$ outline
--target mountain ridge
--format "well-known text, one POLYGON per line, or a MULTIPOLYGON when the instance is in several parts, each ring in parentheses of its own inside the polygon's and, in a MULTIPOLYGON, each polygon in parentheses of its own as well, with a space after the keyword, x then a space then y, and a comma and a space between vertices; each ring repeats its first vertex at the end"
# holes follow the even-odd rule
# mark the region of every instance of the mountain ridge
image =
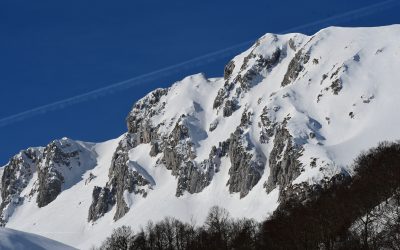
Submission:
POLYGON ((396 40, 400 34, 400 25, 372 28, 346 28, 330 27, 310 36, 295 33, 284 35, 265 34, 250 48, 234 58, 226 65, 223 78, 208 78, 203 74, 189 76, 167 88, 154 90, 135 103, 127 118, 127 133, 105 143, 87 144, 65 138, 54 141, 44 148, 32 148, 19 153, 3 168, 1 194, 0 216, 2 224, 8 227, 41 233, 48 237, 79 247, 89 247, 95 240, 106 236, 113 227, 127 223, 138 227, 150 219, 157 220, 170 215, 188 221, 194 218, 202 222, 209 207, 219 205, 227 208, 232 215, 238 217, 246 216, 261 220, 274 210, 282 200, 281 191, 294 184, 304 183, 311 185, 340 173, 349 175, 352 171, 352 159, 362 150, 374 146, 378 141, 399 139, 400 134, 387 130, 400 122, 391 116, 396 110, 395 96, 400 90, 395 81, 398 77, 396 56, 400 53, 396 40), (71 235, 47 233, 60 227, 71 235), (45 222, 50 218, 55 222, 53 226, 45 222), (77 173, 71 174, 71 169, 77 169, 77 173), (62 147, 64 141, 68 146, 62 147))

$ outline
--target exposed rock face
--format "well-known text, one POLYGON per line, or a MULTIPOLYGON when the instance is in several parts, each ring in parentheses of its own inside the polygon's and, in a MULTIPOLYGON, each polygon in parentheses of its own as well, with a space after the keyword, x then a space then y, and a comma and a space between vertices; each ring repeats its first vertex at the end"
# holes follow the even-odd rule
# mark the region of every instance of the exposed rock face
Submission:
POLYGON ((124 199, 123 195, 125 190, 129 190, 131 193, 134 188, 132 176, 130 173, 128 165, 129 158, 128 155, 129 148, 132 148, 133 145, 130 145, 129 135, 127 135, 125 140, 122 140, 119 144, 114 154, 109 172, 109 182, 106 184, 112 189, 115 196, 116 204, 116 211, 114 216, 114 220, 121 218, 129 209, 124 199))
POLYGON ((163 162, 165 165, 167 169, 172 170, 172 174, 175 175, 177 175, 180 167, 183 160, 181 155, 176 152, 173 147, 167 146, 164 149, 164 155, 163 162))
POLYGON ((210 132, 214 131, 217 127, 219 123, 219 121, 217 120, 215 120, 211 122, 209 126, 209 130, 210 132))
POLYGON ((226 81, 223 87, 224 88, 219 89, 216 97, 214 100, 213 104, 213 108, 216 109, 218 108, 223 104, 225 100, 229 95, 230 91, 234 88, 234 84, 233 82, 229 83, 230 82, 226 81))
POLYGON ((160 98, 168 93, 168 89, 160 89, 155 90, 151 92, 145 97, 137 102, 134 106, 132 110, 129 114, 126 120, 127 120, 128 134, 126 138, 127 144, 128 144, 126 149, 129 150, 135 147, 140 144, 152 143, 154 147, 151 154, 154 156, 159 153, 159 138, 157 128, 160 124, 156 125, 152 125, 151 118, 156 115, 161 111, 165 104, 166 103, 160 103, 160 98))
POLYGON ((271 192, 278 185, 281 191, 296 178, 300 175, 300 170, 301 164, 298 159, 301 155, 302 149, 301 145, 297 145, 294 142, 292 137, 286 127, 286 122, 277 126, 274 141, 273 148, 270 154, 269 160, 270 174, 266 183, 265 182, 265 187, 268 193, 271 192))
POLYGON ((1 194, 0 215, 0 226, 4 226, 8 219, 12 214, 15 207, 22 203, 24 197, 19 196, 21 193, 27 186, 32 177, 32 176, 36 169, 36 166, 40 160, 43 149, 39 148, 31 148, 22 151, 15 156, 11 158, 7 165, 5 165, 1 181, 1 194))
POLYGON ((77 150, 69 153, 65 153, 54 143, 52 143, 46 147, 44 153, 46 156, 43 162, 39 165, 38 172, 38 182, 39 186, 38 190, 37 203, 39 207, 45 206, 55 199, 61 191, 61 187, 63 182, 64 182, 64 178, 54 165, 55 164, 61 164, 69 167, 70 163, 69 161, 69 157, 76 157, 78 154, 77 150))
POLYGON ((297 50, 296 46, 295 41, 291 38, 288 43, 289 47, 293 50, 296 51, 297 50))
MULTIPOLYGON (((114 216, 114 220, 118 220, 130 210, 124 199, 124 192, 139 194, 146 196, 148 192, 144 191, 151 186, 148 180, 137 171, 129 166, 129 159, 128 154, 130 149, 135 148, 138 144, 149 143, 153 144, 151 151, 149 152, 151 156, 156 156, 162 149, 159 137, 157 130, 157 126, 153 126, 150 120, 153 116, 157 115, 166 103, 160 103, 161 98, 168 93, 168 89, 156 89, 135 104, 133 109, 127 117, 128 132, 120 142, 114 154, 109 172, 109 179, 107 186, 111 191, 111 195, 116 196, 109 200, 115 200, 116 206, 116 212, 114 216)), ((95 220, 104 214, 101 213, 95 216, 89 216, 89 219, 95 220)), ((95 206, 94 200, 91 206, 95 206)), ((95 190, 92 191, 94 196, 95 190)))
POLYGON ((170 139, 164 141, 164 154, 163 162, 167 169, 170 169, 172 174, 178 178, 178 184, 176 196, 181 196, 186 191, 190 193, 196 193, 201 192, 204 188, 210 184, 214 174, 219 171, 220 162, 222 157, 229 156, 232 165, 229 171, 230 178, 228 182, 230 193, 239 192, 241 197, 244 197, 259 180, 264 168, 264 164, 260 155, 255 151, 243 130, 246 127, 250 124, 250 112, 245 111, 242 116, 241 123, 236 132, 232 134, 228 140, 220 143, 218 147, 212 147, 209 158, 199 163, 193 160, 196 158, 190 136, 189 129, 182 122, 178 122, 168 138, 170 139))
POLYGON ((281 84, 282 87, 287 85, 293 82, 298 76, 300 72, 304 69, 304 65, 308 62, 310 57, 308 52, 304 52, 303 48, 296 53, 296 54, 292 60, 290 62, 287 71, 281 84))
POLYGON ((115 204, 114 194, 111 193, 110 189, 106 187, 102 188, 97 186, 93 189, 92 198, 92 203, 89 209, 88 221, 95 221, 101 217, 106 213, 108 212, 111 207, 115 204))
POLYGON ((243 133, 242 129, 239 127, 231 136, 229 140, 229 148, 228 153, 231 163, 231 168, 229 169, 229 173, 230 177, 228 181, 229 189, 230 192, 239 192, 241 198, 247 195, 250 190, 257 184, 261 177, 264 167, 264 163, 260 157, 255 153, 251 153, 251 146, 249 145, 245 146, 243 140, 244 140, 243 133))
POLYGON ((38 187, 37 189, 38 195, 36 200, 39 207, 45 206, 54 200, 62 190, 65 180, 64 175, 69 174, 68 172, 82 173, 87 169, 95 166, 95 156, 92 152, 71 140, 64 138, 65 139, 54 141, 44 148, 43 156, 37 169, 38 175, 38 187))
MULTIPOLYGON (((273 138, 272 149, 269 155, 269 168, 270 172, 267 181, 263 184, 268 194, 279 185, 280 191, 281 192, 295 179, 300 175, 303 166, 299 159, 302 155, 303 149, 303 144, 308 138, 319 140, 325 139, 318 134, 318 131, 322 125, 312 118, 308 117, 309 123, 308 121, 307 130, 308 134, 303 138, 297 138, 297 140, 291 135, 287 127, 291 118, 288 113, 282 122, 276 121, 276 115, 280 108, 276 107, 272 108, 264 107, 260 118, 259 127, 261 128, 260 141, 262 143, 270 143, 273 138)), ((311 165, 316 165, 316 159, 312 160, 311 165)))
POLYGON ((41 207, 45 206, 54 200, 58 195, 61 191, 61 187, 64 180, 63 176, 58 172, 56 171, 52 171, 47 168, 47 167, 42 170, 38 171, 40 174, 38 175, 39 179, 39 186, 37 199, 37 203, 39 207, 41 207))
POLYGON ((251 125, 251 119, 252 113, 247 111, 248 110, 244 110, 244 112, 242 114, 240 123, 240 127, 248 127, 246 126, 251 125))
POLYGON ((152 142, 151 147, 150 154, 149 152, 150 156, 154 157, 158 155, 160 152, 160 147, 158 143, 159 142, 152 142))
POLYGON ((276 48, 272 55, 265 57, 262 55, 257 55, 252 52, 245 58, 245 61, 242 66, 243 70, 247 68, 247 62, 251 58, 255 58, 255 62, 243 73, 241 77, 237 78, 241 85, 243 89, 247 90, 257 83, 263 78, 261 74, 262 70, 267 72, 277 65, 282 55, 282 52, 280 48, 276 48))
POLYGON ((233 75, 233 71, 236 66, 232 60, 225 68, 224 80, 226 80, 223 88, 219 89, 218 93, 215 99, 214 98, 213 108, 216 109, 223 106, 223 116, 228 117, 240 107, 238 105, 240 97, 243 93, 249 91, 254 86, 258 84, 264 77, 267 74, 275 67, 286 53, 281 48, 277 47, 275 49, 271 54, 260 54, 256 52, 260 44, 257 42, 253 49, 245 56, 238 72, 233 75))
POLYGON ((147 186, 150 186, 150 182, 143 176, 138 172, 133 170, 126 167, 121 167, 115 172, 114 177, 111 181, 111 184, 116 193, 116 202, 117 208, 116 212, 114 216, 114 220, 117 220, 123 216, 129 211, 129 207, 124 198, 124 192, 134 193, 135 194, 139 194, 145 197, 147 194, 147 186))
POLYGON ((116 212, 114 215, 114 220, 117 220, 126 214, 130 210, 124 198, 124 192, 126 191, 130 193, 139 194, 145 196, 147 187, 150 185, 149 181, 134 169, 129 166, 129 160, 128 153, 131 148, 135 147, 137 142, 136 138, 136 134, 127 134, 120 142, 113 156, 109 173, 109 180, 105 188, 95 187, 92 193, 92 203, 89 210, 88 221, 94 221, 101 217, 109 210, 109 206, 116 204, 116 212))
POLYGON ((3 226, 12 214, 15 207, 20 205, 26 198, 30 199, 36 195, 36 201, 39 207, 45 206, 54 200, 60 193, 63 189, 67 189, 74 184, 79 181, 83 173, 96 165, 96 154, 84 145, 64 137, 63 139, 53 141, 44 148, 31 148, 22 151, 11 159, 9 163, 4 168, 1 184, 1 195, 2 201, 0 205, 0 222, 3 226), (37 173, 37 180, 30 184, 30 190, 25 190, 30 182, 34 173, 37 173), (24 191, 24 195, 20 194, 24 191))
POLYGON ((182 196, 185 190, 191 194, 201 192, 204 188, 210 184, 215 169, 211 166, 209 166, 210 162, 204 162, 201 167, 195 166, 196 162, 188 161, 185 166, 180 169, 178 180, 178 184, 176 194, 177 197, 182 196))
POLYGON ((342 83, 341 79, 337 79, 333 81, 331 87, 332 90, 335 95, 339 95, 338 94, 342 88, 342 83))
MULTIPOLYGON (((145 126, 150 124, 144 121, 147 118, 149 118, 155 115, 160 111, 157 107, 160 103, 159 103, 162 96, 166 95, 168 93, 168 89, 163 89, 159 88, 149 93, 147 96, 135 103, 134 107, 130 113, 127 118, 127 125, 129 133, 139 133, 143 135, 142 137, 144 141, 149 141, 145 139, 148 139, 152 137, 148 133, 149 129, 145 126)), ((147 142, 142 142, 145 143, 147 142)))
POLYGON ((224 71, 224 79, 227 80, 231 75, 235 67, 234 61, 231 61, 225 66, 224 71))
POLYGON ((179 120, 172 131, 168 137, 164 139, 165 148, 164 149, 164 155, 163 162, 167 169, 172 170, 172 175, 178 176, 181 166, 182 162, 189 159, 189 157, 191 150, 191 143, 188 128, 179 120))
POLYGON ((164 143, 165 147, 162 161, 167 169, 171 170, 171 174, 178 178, 178 184, 176 192, 176 196, 182 196, 185 190, 190 193, 194 193, 201 192, 211 181, 215 168, 215 167, 211 153, 209 159, 205 160, 199 164, 194 160, 196 156, 190 136, 189 130, 184 122, 186 117, 184 115, 177 123, 168 137, 164 139, 164 143))
POLYGON ((105 214, 108 210, 108 206, 116 205, 116 212, 114 215, 114 220, 117 220, 123 216, 129 211, 129 207, 125 200, 124 195, 125 192, 147 196, 146 190, 151 187, 151 183, 130 164, 128 155, 130 150, 141 144, 151 143, 152 147, 149 154, 154 157, 163 150, 157 130, 157 126, 153 126, 151 122, 151 118, 160 113, 166 103, 160 103, 161 98, 168 93, 168 89, 156 89, 142 99, 135 103, 134 107, 127 117, 127 122, 128 132, 120 142, 113 156, 109 172, 109 180, 106 186, 99 191, 99 187, 94 188, 92 195, 93 199, 89 211, 88 220, 93 222, 105 214))
POLYGON ((230 100, 227 100, 225 103, 225 105, 223 109, 223 115, 224 117, 228 117, 232 115, 232 114, 237 108, 237 106, 234 101, 230 100))
POLYGON ((268 110, 270 110, 266 107, 264 107, 263 112, 260 117, 261 122, 259 125, 262 129, 260 133, 260 142, 263 143, 268 143, 273 136, 275 132, 275 130, 277 123, 271 120, 268 116, 268 110))
POLYGON ((338 95, 341 90, 343 87, 343 83, 341 77, 340 79, 340 74, 341 74, 345 73, 348 69, 348 65, 344 64, 339 67, 331 74, 330 78, 332 81, 330 87, 334 95, 338 95))

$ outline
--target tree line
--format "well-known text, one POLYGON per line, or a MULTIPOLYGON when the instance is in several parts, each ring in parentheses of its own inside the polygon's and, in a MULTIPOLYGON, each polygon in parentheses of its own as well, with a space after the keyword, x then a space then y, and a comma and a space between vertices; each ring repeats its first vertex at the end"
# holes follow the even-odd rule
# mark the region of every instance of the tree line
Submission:
POLYGON ((173 218, 168 217, 161 221, 156 223, 150 222, 143 228, 138 233, 134 233, 129 226, 123 226, 114 230, 111 236, 107 238, 99 249, 104 250, 118 249, 122 250, 180 250, 191 249, 195 250, 210 249, 255 249, 258 240, 260 224, 253 220, 249 219, 232 219, 226 209, 215 206, 211 208, 203 226, 195 226, 194 223, 185 223, 173 218))

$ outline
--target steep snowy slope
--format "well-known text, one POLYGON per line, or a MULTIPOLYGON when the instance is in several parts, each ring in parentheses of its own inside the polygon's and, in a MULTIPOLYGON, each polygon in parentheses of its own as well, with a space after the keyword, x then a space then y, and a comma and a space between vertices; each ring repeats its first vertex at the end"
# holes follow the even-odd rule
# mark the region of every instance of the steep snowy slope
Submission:
POLYGON ((0 228, 0 249, 7 250, 24 250, 28 249, 33 250, 72 250, 76 248, 74 248, 47 238, 30 233, 26 233, 15 230, 10 229, 0 228))
POLYGON ((127 119, 128 132, 114 140, 96 144, 77 142, 66 138, 51 143, 44 148, 30 148, 13 157, 4 168, 1 187, 0 219, 5 226, 39 234, 81 248, 86 248, 99 243, 117 226, 128 224, 136 228, 148 221, 173 216, 182 220, 202 222, 211 206, 218 205, 227 208, 233 216, 263 219, 279 205, 281 191, 296 183, 315 184, 338 173, 351 174, 352 160, 361 151, 376 145, 379 141, 400 139, 400 120, 396 116, 400 93, 399 79, 400 25, 372 28, 327 28, 311 36, 299 34, 276 35, 268 34, 259 39, 251 48, 231 60, 225 68, 223 78, 207 78, 202 74, 190 76, 166 89, 156 89, 135 104, 127 119))

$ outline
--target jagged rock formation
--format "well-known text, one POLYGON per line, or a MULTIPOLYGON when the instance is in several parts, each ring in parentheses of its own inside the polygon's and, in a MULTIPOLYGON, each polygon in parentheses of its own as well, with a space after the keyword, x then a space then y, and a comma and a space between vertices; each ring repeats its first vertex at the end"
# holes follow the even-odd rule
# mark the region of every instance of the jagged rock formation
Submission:
POLYGON ((184 115, 182 120, 178 121, 168 138, 164 139, 164 157, 162 161, 166 168, 170 170, 172 175, 177 176, 178 180, 178 184, 176 194, 176 196, 182 196, 184 191, 188 191, 190 193, 195 193, 200 192, 210 183, 214 169, 211 157, 209 160, 205 160, 199 164, 194 161, 196 157, 192 141, 190 137, 188 126, 184 122, 186 117, 184 115))
POLYGON ((298 160, 301 155, 302 150, 301 145, 296 145, 292 137, 285 126, 286 122, 285 122, 276 128, 276 129, 273 147, 270 156, 269 160, 270 174, 267 181, 265 184, 266 191, 270 192, 278 186, 284 188, 290 184, 294 179, 300 175, 301 162, 298 160))
POLYGON ((309 57, 309 53, 304 53, 303 49, 302 49, 298 51, 294 57, 290 62, 287 70, 282 81, 281 86, 285 86, 289 84, 295 80, 298 76, 300 72, 304 69, 304 64, 305 64, 309 61, 310 55, 309 57))
MULTIPOLYGON (((129 166, 129 159, 128 155, 129 149, 134 147, 138 143, 137 138, 137 134, 126 134, 120 142, 112 159, 111 166, 109 172, 109 180, 106 187, 103 188, 95 186, 92 194, 92 203, 89 209, 88 221, 94 221, 109 211, 110 207, 116 204, 116 211, 114 215, 114 219, 117 220, 126 214, 130 210, 124 198, 124 192, 126 191, 130 193, 140 194, 144 196, 146 195, 146 186, 150 185, 148 180, 134 169, 129 166)), ((143 132, 144 138, 147 138, 145 132, 143 132)))
POLYGON ((230 159, 231 165, 229 172, 230 177, 228 181, 229 189, 230 192, 239 192, 241 197, 246 196, 251 189, 257 184, 261 177, 265 164, 259 155, 255 155, 249 151, 254 150, 252 145, 243 145, 243 141, 245 137, 241 128, 238 128, 231 136, 229 140, 229 144, 228 155, 230 159))
POLYGON ((137 186, 143 186, 149 183, 141 176, 137 180, 136 177, 138 176, 137 172, 130 170, 128 165, 129 161, 127 148, 133 147, 134 140, 135 138, 130 137, 130 135, 127 135, 124 140, 121 141, 117 148, 112 160, 111 165, 109 172, 109 176, 110 180, 108 184, 113 191, 112 193, 116 195, 117 210, 114 216, 115 220, 116 220, 123 216, 128 210, 127 204, 125 203, 123 195, 126 189, 130 193, 134 191, 138 193, 145 192, 139 188, 137 190, 137 186))
POLYGON ((1 186, 2 201, 0 207, 0 220, 2 224, 6 223, 8 218, 16 207, 22 204, 25 198, 30 198, 35 197, 38 207, 44 207, 56 199, 63 189, 67 189, 77 182, 77 178, 88 169, 93 168, 96 164, 96 154, 85 145, 66 138, 53 141, 44 148, 31 148, 21 151, 18 155, 14 156, 4 168, 1 186), (21 195, 22 191, 27 187, 33 181, 25 195, 21 195), (37 174, 37 180, 32 180, 32 178, 35 173, 37 174))
POLYGON ((261 42, 257 41, 255 45, 250 49, 250 52, 245 52, 246 54, 242 61, 238 72, 234 72, 235 68, 235 61, 230 61, 224 71, 224 77, 225 83, 223 87, 219 89, 216 98, 214 99, 213 108, 216 109, 223 105, 223 116, 228 117, 240 107, 240 101, 238 100, 243 93, 249 91, 249 89, 261 82, 265 75, 269 73, 286 55, 286 46, 282 47, 274 43, 278 41, 277 35, 272 35, 271 42, 272 42, 271 47, 275 50, 270 53, 265 53, 265 51, 260 51, 261 42))
POLYGON ((20 196, 21 192, 26 188, 34 173, 36 169, 36 166, 40 160, 41 156, 42 150, 41 148, 31 148, 21 151, 19 154, 11 158, 9 162, 4 168, 2 177, 1 182, 1 194, 0 215, 0 225, 4 226, 7 221, 9 216, 11 216, 15 207, 22 203, 24 198, 20 196))
POLYGON ((39 207, 45 206, 54 200, 62 190, 64 184, 66 184, 67 188, 71 185, 70 181, 64 178, 68 178, 71 173, 78 174, 84 173, 84 171, 94 167, 96 162, 94 153, 81 145, 69 139, 63 139, 51 142, 43 151, 43 157, 37 166, 38 178, 38 185, 37 190, 38 194, 36 200, 39 207))
POLYGON ((109 172, 109 180, 105 188, 95 187, 92 194, 93 199, 89 210, 88 221, 95 221, 103 215, 109 210, 109 206, 116 204, 116 211, 113 218, 117 220, 126 214, 130 210, 124 199, 124 192, 146 195, 146 186, 149 187, 150 185, 149 181, 137 171, 129 166, 129 159, 128 154, 129 150, 143 143, 152 143, 152 150, 148 153, 152 156, 156 156, 160 152, 159 143, 159 137, 157 133, 157 127, 152 124, 150 118, 158 114, 160 105, 161 107, 166 104, 160 103, 160 98, 167 94, 168 90, 164 89, 157 89, 149 94, 144 98, 135 104, 127 119, 128 132, 120 142, 113 156, 109 172))
POLYGON ((102 188, 97 186, 93 189, 92 198, 92 203, 89 209, 89 213, 88 218, 89 221, 94 221, 98 219, 102 216, 109 211, 109 210, 115 203, 114 195, 111 193, 110 189, 106 187, 102 188))

